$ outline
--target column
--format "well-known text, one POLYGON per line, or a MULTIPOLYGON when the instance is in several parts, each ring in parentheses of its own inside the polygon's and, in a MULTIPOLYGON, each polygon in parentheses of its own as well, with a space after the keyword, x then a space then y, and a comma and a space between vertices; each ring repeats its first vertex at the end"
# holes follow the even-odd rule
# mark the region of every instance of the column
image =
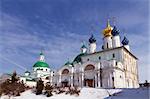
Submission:
POLYGON ((84 85, 84 73, 82 73, 81 78, 82 82, 81 83, 82 88, 84 85))
POLYGON ((73 78, 74 68, 72 66, 71 77, 71 87, 73 87, 73 78))
POLYGON ((100 76, 100 63, 98 63, 98 87, 100 88, 101 87, 100 76))
POLYGON ((81 75, 82 73, 81 78, 81 84, 82 82, 81 87, 85 86, 84 85, 84 71, 82 67, 82 71, 81 75))
POLYGON ((98 87, 101 87, 100 82, 100 71, 98 71, 98 87))
POLYGON ((59 85, 61 85, 61 73, 59 76, 59 85))
POLYGON ((53 76, 53 71, 49 73, 51 73, 51 74, 50 78, 51 76, 50 80, 50 84, 53 85, 53 80, 52 82, 53 76))
POLYGON ((112 76, 110 72, 109 77, 109 82, 110 80, 109 84, 109 88, 112 88, 112 76))
POLYGON ((97 71, 95 74, 95 89, 97 86, 97 71))

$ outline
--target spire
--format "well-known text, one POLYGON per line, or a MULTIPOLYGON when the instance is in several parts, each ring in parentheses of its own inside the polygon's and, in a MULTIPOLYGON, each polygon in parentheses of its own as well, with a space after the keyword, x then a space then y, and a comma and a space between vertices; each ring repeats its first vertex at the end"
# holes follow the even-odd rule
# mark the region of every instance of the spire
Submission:
POLYGON ((83 40, 81 48, 87 48, 83 40))
POLYGON ((40 55, 44 55, 42 49, 40 55))
POLYGON ((93 33, 89 39, 89 43, 95 43, 96 41, 96 40, 93 35, 93 33))
POLYGON ((40 56, 39 60, 41 61, 44 61, 45 63, 45 57, 43 51, 41 49, 40 56))
POLYGON ((110 21, 111 20, 107 19, 107 27, 110 27, 110 21))

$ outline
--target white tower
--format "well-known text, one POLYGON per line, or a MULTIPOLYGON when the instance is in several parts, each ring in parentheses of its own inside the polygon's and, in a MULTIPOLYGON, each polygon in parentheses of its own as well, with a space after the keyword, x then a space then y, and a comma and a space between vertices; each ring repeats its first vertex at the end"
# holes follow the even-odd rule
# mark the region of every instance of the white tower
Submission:
POLYGON ((112 31, 112 47, 114 48, 122 46, 121 45, 119 33, 119 29, 118 31, 115 25, 112 31))
POLYGON ((104 39, 103 37, 104 42, 103 45, 103 49, 107 49, 112 48, 112 36, 111 32, 113 28, 110 26, 109 19, 107 22, 107 26, 103 31, 104 39))
POLYGON ((81 53, 87 53, 87 48, 83 42, 83 45, 81 47, 81 53))
POLYGON ((129 51, 130 51, 129 42, 129 41, 124 35, 124 38, 121 43, 122 43, 125 48, 129 51))
POLYGON ((93 53, 96 52, 96 40, 92 34, 89 40, 89 53, 93 53))

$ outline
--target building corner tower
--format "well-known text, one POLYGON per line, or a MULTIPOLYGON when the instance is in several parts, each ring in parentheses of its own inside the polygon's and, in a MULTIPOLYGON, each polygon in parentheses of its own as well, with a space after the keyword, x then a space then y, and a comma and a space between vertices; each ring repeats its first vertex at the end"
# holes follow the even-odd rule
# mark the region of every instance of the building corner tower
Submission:
POLYGON ((124 38, 121 43, 122 43, 125 48, 129 51, 130 51, 129 42, 129 41, 124 35, 124 38))

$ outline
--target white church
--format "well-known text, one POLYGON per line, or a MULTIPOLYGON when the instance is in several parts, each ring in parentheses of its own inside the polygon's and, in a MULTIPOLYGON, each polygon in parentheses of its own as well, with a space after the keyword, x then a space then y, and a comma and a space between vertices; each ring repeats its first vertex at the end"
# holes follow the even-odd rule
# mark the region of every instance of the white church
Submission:
POLYGON ((20 81, 21 80, 26 84, 30 86, 35 86, 36 84, 36 80, 40 78, 44 81, 44 83, 50 82, 52 86, 73 86, 84 87, 105 88, 138 88, 139 86, 138 73, 138 62, 137 64, 138 59, 136 57, 130 50, 129 43, 129 41, 125 36, 121 42, 120 38, 120 34, 119 31, 116 26, 111 26, 108 19, 106 28, 103 31, 103 39, 102 50, 98 51, 96 49, 97 45, 96 40, 93 35, 89 38, 89 44, 88 48, 84 43, 81 47, 81 51, 72 62, 69 61, 59 68, 59 70, 51 70, 48 65, 45 61, 44 55, 42 52, 40 55, 40 60, 35 63, 31 72, 25 72, 25 75, 20 77, 20 81))

